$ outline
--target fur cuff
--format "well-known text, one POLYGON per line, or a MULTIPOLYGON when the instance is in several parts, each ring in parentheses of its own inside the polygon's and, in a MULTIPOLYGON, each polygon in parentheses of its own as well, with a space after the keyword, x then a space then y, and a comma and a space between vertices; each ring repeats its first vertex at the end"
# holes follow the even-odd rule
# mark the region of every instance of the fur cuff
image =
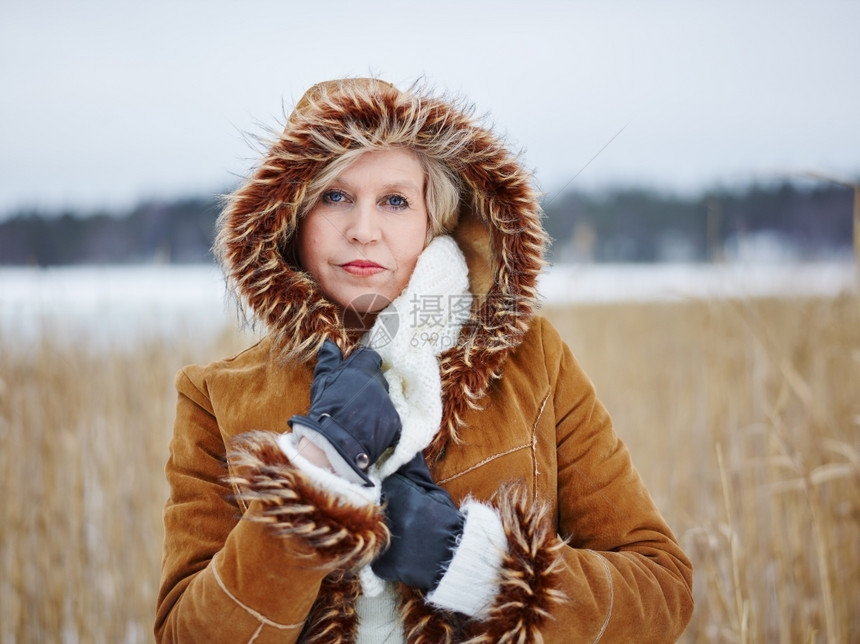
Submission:
POLYGON ((437 606, 480 618, 484 617, 499 589, 498 578, 507 545, 505 530, 498 513, 491 507, 468 499, 460 508, 465 518, 464 530, 453 557, 437 588, 427 595, 427 601, 437 606))
POLYGON ((501 642, 543 642, 541 633, 547 621, 552 619, 553 607, 566 599, 561 589, 562 553, 565 544, 557 535, 547 507, 531 500, 524 486, 511 484, 502 488, 491 501, 501 517, 508 550, 502 557, 498 592, 488 610, 478 618, 469 618, 465 615, 436 608, 417 590, 401 586, 404 599, 402 612, 407 641, 411 644, 451 644, 458 641, 467 644, 497 644, 501 642))
POLYGON ((544 623, 552 618, 553 606, 566 600, 561 588, 560 574, 564 565, 562 557, 564 543, 557 535, 547 506, 531 500, 524 485, 505 485, 494 497, 493 501, 499 512, 507 536, 508 550, 503 559, 499 592, 484 621, 470 623, 470 644, 487 644, 505 641, 518 642, 542 642, 541 631, 544 623))
POLYGON ((327 569, 342 568, 353 569, 369 564, 387 543, 390 536, 384 521, 384 514, 378 505, 350 504, 337 494, 313 484, 304 472, 291 463, 278 444, 276 433, 262 431, 251 431, 236 437, 231 443, 228 455, 232 475, 229 479, 240 499, 247 503, 257 500, 262 502, 263 512, 252 519, 269 524, 275 534, 297 540, 309 550, 309 556, 318 556, 322 561, 321 567, 327 569))
POLYGON ((307 475, 311 482, 324 489, 337 494, 342 497, 344 501, 353 505, 380 504, 380 486, 365 487, 362 481, 321 435, 296 423, 293 433, 285 433, 278 435, 277 441, 279 446, 290 461, 307 475), (306 437, 315 445, 323 449, 332 464, 333 471, 325 469, 310 462, 302 454, 298 444, 302 437, 306 437), (334 461, 332 452, 337 455, 338 461, 334 461), (348 478, 347 471, 355 478, 348 478))

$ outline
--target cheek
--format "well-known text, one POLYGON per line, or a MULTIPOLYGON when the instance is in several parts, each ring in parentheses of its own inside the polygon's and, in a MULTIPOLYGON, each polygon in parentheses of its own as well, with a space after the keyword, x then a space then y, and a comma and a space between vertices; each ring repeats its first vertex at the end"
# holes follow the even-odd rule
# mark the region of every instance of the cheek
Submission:
POLYGON ((311 274, 316 278, 315 270, 321 260, 319 250, 322 246, 319 233, 318 218, 311 213, 299 223, 296 235, 295 251, 300 267, 311 274))
POLYGON ((408 245, 412 248, 418 248, 418 254, 429 244, 433 237, 433 232, 430 223, 429 217, 425 214, 423 218, 411 224, 410 229, 403 235, 403 239, 409 240, 408 245))
POLYGON ((419 256, 429 242, 431 238, 429 234, 427 225, 416 224, 407 231, 402 231, 402 234, 398 236, 398 242, 395 247, 397 251, 399 263, 407 269, 410 275, 416 264, 419 256))

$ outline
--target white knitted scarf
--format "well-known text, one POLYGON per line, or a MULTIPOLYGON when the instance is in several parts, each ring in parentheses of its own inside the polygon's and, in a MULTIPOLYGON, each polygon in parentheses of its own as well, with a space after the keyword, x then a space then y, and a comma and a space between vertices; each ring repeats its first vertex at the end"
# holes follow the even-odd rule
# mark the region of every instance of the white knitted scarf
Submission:
POLYGON ((374 324, 361 342, 379 352, 382 359, 382 372, 389 385, 389 395, 402 423, 401 437, 393 452, 378 462, 370 471, 380 480, 390 475, 428 446, 440 428, 442 416, 441 380, 437 356, 457 344, 462 326, 469 317, 472 298, 469 288, 467 264, 455 240, 448 236, 440 236, 433 239, 420 255, 407 287, 391 304, 378 314, 374 324))
MULTIPOLYGON (((433 239, 420 255, 407 287, 391 304, 378 314, 374 324, 364 337, 362 343, 376 350, 382 358, 382 372, 389 385, 389 395, 402 423, 401 437, 394 450, 370 469, 371 478, 380 481, 394 472, 428 446, 440 428, 443 410, 438 355, 457 344, 462 326, 469 317, 472 299, 468 281, 468 269, 463 255, 455 241, 450 236, 440 236, 433 239)), ((382 591, 381 583, 367 566, 360 574, 365 595, 376 596, 382 591)))

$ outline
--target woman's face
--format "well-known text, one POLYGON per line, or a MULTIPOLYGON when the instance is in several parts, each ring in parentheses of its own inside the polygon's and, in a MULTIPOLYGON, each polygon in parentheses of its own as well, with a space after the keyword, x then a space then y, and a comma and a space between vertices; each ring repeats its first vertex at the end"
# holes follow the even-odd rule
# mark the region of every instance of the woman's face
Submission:
POLYGON ((396 298, 407 284, 426 241, 429 222, 424 197, 425 172, 418 158, 408 149, 366 152, 344 170, 324 192, 320 200, 300 223, 298 231, 298 256, 302 266, 316 281, 328 298, 345 309, 359 313, 376 313, 396 298))

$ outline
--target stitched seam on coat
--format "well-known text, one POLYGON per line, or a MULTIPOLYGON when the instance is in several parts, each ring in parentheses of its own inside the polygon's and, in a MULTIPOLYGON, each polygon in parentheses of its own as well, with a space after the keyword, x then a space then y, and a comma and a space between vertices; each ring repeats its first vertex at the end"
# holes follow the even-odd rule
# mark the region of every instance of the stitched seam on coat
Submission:
POLYGON ((614 587, 610 568, 608 563, 603 556, 594 551, 588 551, 598 557, 605 569, 609 584, 609 605, 607 617, 604 623, 592 644, 597 644, 602 638, 609 624, 613 609, 614 599, 614 587))
POLYGON ((538 476, 539 474, 537 452, 537 427, 551 392, 548 391, 543 400, 540 406, 538 413, 532 426, 532 441, 531 445, 534 468, 533 477, 534 475, 533 499, 533 503, 537 505, 538 499, 538 476))
POLYGON ((491 456, 464 470, 446 478, 436 482, 437 485, 441 485, 468 473, 496 459, 520 450, 527 449, 531 446, 529 443, 514 447, 504 452, 498 453, 491 456))
POLYGON ((295 629, 303 626, 304 622, 296 624, 280 624, 269 619, 257 611, 242 602, 229 591, 218 573, 215 563, 215 557, 210 564, 213 574, 217 583, 222 590, 231 600, 261 623, 259 628, 250 641, 251 643, 257 637, 264 624, 280 630, 284 630, 295 629))
MULTIPOLYGON (((245 500, 241 492, 241 491, 235 483, 232 483, 231 486, 233 491, 233 495, 237 500, 243 514, 248 512, 248 505, 245 500)), ((234 473, 232 465, 228 458, 227 465, 228 474, 232 480, 234 477, 234 473)))

